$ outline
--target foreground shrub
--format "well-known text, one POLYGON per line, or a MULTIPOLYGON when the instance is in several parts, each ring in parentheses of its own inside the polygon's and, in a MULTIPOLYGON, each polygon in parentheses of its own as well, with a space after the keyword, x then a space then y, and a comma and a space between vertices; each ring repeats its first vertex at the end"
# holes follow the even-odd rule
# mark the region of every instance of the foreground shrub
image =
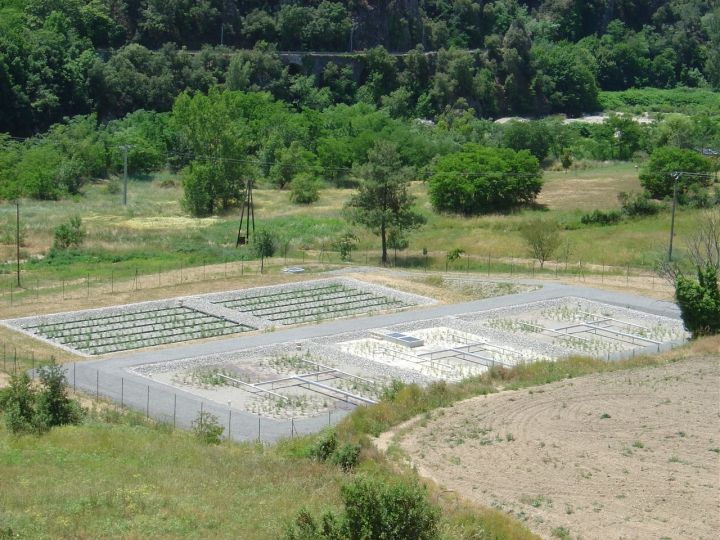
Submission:
POLYGON ((9 432, 14 433, 42 433, 55 426, 71 424, 78 424, 82 419, 83 413, 79 404, 67 396, 66 387, 66 381, 63 369, 54 363, 38 370, 40 385, 38 390, 33 388, 30 377, 24 373, 12 376, 10 380, 10 385, 0 393, 0 408, 4 413, 6 425, 9 432))
POLYGON ((219 424, 218 417, 208 412, 201 412, 191 424, 191 428, 196 437, 201 441, 207 444, 219 444, 225 428, 219 424))
POLYGON ((402 480, 389 481, 360 476, 342 487, 341 494, 345 508, 343 513, 338 519, 331 513, 324 514, 318 522, 308 511, 302 509, 294 523, 287 529, 284 539, 289 540, 428 540, 436 538, 438 533, 439 509, 428 502, 425 489, 416 483, 402 480))

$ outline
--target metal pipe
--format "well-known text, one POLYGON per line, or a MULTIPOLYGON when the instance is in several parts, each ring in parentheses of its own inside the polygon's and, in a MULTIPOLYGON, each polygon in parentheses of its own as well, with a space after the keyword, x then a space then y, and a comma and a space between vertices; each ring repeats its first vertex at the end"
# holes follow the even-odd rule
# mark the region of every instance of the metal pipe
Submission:
POLYGON ((230 381, 234 383, 242 385, 242 386, 251 388, 259 392, 264 392, 289 402, 291 400, 287 397, 282 395, 266 389, 258 387, 252 384, 246 383, 237 379, 218 373, 217 375, 222 378, 230 381))
POLYGON ((361 396, 339 389, 314 381, 309 380, 301 377, 295 377, 296 379, 304 382, 310 385, 319 387, 329 391, 336 392, 344 396, 364 402, 369 404, 373 404, 377 403, 377 401, 361 396))

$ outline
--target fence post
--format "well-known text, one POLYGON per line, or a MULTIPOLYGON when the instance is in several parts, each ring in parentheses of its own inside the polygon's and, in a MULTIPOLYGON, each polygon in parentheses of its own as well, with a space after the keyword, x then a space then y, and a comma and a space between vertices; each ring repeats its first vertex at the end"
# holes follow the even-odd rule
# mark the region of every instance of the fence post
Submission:
POLYGON ((328 410, 328 425, 331 425, 331 417, 332 411, 330 410, 328 410))
POLYGON ((17 373, 17 349, 15 346, 14 351, 14 371, 13 369, 15 376, 17 373))
POLYGON ((230 440, 232 439, 231 434, 231 430, 232 414, 232 410, 233 409, 229 408, 228 431, 228 440, 230 440))
POLYGON ((111 273, 111 294, 114 294, 114 270, 112 270, 111 273))
POLYGON ((134 286, 134 290, 137 291, 138 289, 138 269, 136 266, 135 271, 134 286))
POLYGON ((7 355, 6 348, 6 343, 3 343, 3 371, 6 371, 6 359, 7 355))
POLYGON ((294 418, 291 418, 291 438, 294 438, 294 418))
POLYGON ((87 273, 86 278, 86 289, 87 287, 86 293, 86 297, 89 298, 90 296, 90 275, 91 274, 87 273))
POLYGON ((258 443, 262 442, 261 441, 261 417, 259 413, 258 415, 258 443))
POLYGON ((100 401, 99 400, 99 370, 96 370, 96 402, 100 401))
POLYGON ((151 386, 147 385, 147 391, 146 410, 146 418, 149 419, 149 415, 150 397, 150 387, 151 386))
POLYGON ((65 281, 63 278, 62 283, 62 296, 63 302, 65 299, 65 281))
POLYGON ((121 401, 120 405, 121 409, 124 408, 124 377, 121 377, 121 401))
POLYGON ((76 389, 76 362, 74 362, 73 365, 73 390, 75 393, 76 389))
POLYGON ((176 428, 176 418, 177 398, 177 394, 174 394, 174 398, 173 415, 173 427, 176 428))

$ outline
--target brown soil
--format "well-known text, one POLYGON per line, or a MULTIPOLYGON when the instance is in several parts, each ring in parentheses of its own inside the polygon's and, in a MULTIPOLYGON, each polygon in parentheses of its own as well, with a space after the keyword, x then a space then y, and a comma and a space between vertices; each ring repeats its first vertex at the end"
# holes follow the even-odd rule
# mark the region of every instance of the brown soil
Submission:
POLYGON ((683 360, 660 367, 615 372, 562 381, 528 390, 502 393, 468 400, 399 428, 381 438, 380 447, 397 443, 420 473, 470 501, 509 512, 545 538, 556 537, 569 530, 570 537, 606 539, 655 538, 715 538, 720 526, 720 359, 717 340, 713 340, 712 354, 683 360))

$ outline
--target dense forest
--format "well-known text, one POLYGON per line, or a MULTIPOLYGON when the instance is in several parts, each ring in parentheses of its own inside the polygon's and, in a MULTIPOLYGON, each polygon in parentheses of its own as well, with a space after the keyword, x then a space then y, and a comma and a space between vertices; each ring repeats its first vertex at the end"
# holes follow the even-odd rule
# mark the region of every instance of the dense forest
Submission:
POLYGON ((70 116, 94 113, 101 123, 140 109, 162 112, 170 110, 177 95, 186 90, 206 92, 214 86, 246 91, 265 91, 297 108, 323 109, 334 104, 362 102, 388 110, 393 117, 435 118, 451 109, 471 110, 476 117, 491 118, 503 115, 564 113, 574 115, 599 109, 598 90, 720 86, 720 8, 716 1, 700 0, 498 0, 494 1, 444 0, 247 1, 233 0, 0 0, 0 132, 29 137, 70 116), (330 51, 343 54, 292 64, 279 51, 330 51))

